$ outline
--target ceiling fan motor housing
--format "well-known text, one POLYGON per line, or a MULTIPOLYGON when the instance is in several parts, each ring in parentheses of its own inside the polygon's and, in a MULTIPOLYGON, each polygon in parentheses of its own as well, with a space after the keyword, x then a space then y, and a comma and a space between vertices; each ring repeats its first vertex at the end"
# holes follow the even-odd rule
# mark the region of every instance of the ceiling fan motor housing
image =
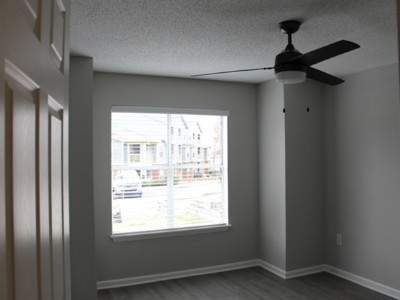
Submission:
POLYGON ((293 33, 297 32, 301 24, 301 22, 297 20, 286 20, 279 24, 282 31, 288 35, 288 44, 284 50, 276 56, 275 63, 275 73, 278 73, 286 71, 306 71, 306 67, 301 64, 297 63, 290 63, 296 58, 303 54, 293 47, 291 36, 293 33))
POLYGON ((275 63, 275 73, 279 73, 285 71, 306 71, 306 66, 303 65, 298 63, 289 63, 297 57, 301 55, 301 53, 295 49, 291 50, 289 50, 285 49, 285 50, 276 56, 275 63))

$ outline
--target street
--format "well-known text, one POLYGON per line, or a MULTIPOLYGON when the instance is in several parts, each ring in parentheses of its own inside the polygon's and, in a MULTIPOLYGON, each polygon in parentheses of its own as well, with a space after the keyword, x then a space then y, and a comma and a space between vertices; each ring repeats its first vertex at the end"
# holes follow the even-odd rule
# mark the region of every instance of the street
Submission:
POLYGON ((180 184, 175 185, 169 195, 167 186, 149 187, 142 187, 143 197, 115 199, 113 201, 113 233, 119 233, 152 230, 158 230, 168 228, 176 228, 188 226, 196 226, 220 223, 223 215, 223 205, 224 201, 221 189, 221 184, 219 180, 201 180, 190 183, 180 184))

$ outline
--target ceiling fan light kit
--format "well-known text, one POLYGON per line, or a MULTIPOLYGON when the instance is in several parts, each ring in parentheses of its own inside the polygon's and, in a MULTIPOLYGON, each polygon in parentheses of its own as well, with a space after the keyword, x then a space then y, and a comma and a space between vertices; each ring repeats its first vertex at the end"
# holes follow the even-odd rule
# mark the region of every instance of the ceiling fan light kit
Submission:
POLYGON ((330 85, 337 85, 343 83, 344 80, 314 68, 311 66, 331 58, 354 50, 360 47, 358 44, 346 40, 342 40, 303 54, 295 48, 292 42, 292 35, 300 29, 301 22, 297 20, 287 20, 280 23, 280 28, 288 37, 288 43, 284 50, 277 55, 275 59, 275 65, 272 67, 267 67, 218 72, 200 74, 192 75, 192 77, 197 77, 222 74, 230 73, 254 71, 259 70, 269 70, 274 69, 276 78, 279 81, 284 84, 294 84, 304 82, 308 78, 330 85))
POLYGON ((276 73, 276 79, 280 82, 284 84, 295 84, 303 82, 306 80, 306 73, 303 71, 281 71, 283 72, 276 73))

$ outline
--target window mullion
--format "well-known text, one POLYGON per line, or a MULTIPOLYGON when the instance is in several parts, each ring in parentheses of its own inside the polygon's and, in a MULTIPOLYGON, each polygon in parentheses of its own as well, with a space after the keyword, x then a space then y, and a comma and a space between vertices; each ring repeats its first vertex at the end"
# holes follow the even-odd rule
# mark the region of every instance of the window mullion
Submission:
POLYGON ((170 228, 174 228, 175 222, 175 216, 174 197, 173 192, 174 176, 174 172, 172 155, 171 146, 172 148, 171 137, 171 114, 167 114, 167 157, 168 161, 167 182, 167 217, 168 227, 170 228))
POLYGON ((227 179, 227 152, 225 148, 225 145, 227 148, 227 141, 224 139, 228 137, 225 134, 225 130, 227 130, 226 125, 226 119, 222 117, 220 117, 220 137, 221 137, 220 141, 221 145, 220 144, 221 150, 221 167, 222 183, 221 187, 222 189, 221 193, 223 198, 223 218, 224 222, 228 222, 228 213, 227 184, 228 184, 227 179))

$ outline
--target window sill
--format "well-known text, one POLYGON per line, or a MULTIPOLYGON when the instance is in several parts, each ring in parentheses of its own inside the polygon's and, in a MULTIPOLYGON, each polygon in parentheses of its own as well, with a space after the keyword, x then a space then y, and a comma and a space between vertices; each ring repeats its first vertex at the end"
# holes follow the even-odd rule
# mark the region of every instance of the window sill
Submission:
POLYGON ((190 227, 175 229, 158 230, 133 233, 113 234, 109 237, 115 242, 124 242, 140 240, 147 239, 161 238, 165 237, 182 236, 199 234, 217 232, 227 231, 231 226, 230 224, 220 224, 216 225, 204 226, 194 227, 190 227))

